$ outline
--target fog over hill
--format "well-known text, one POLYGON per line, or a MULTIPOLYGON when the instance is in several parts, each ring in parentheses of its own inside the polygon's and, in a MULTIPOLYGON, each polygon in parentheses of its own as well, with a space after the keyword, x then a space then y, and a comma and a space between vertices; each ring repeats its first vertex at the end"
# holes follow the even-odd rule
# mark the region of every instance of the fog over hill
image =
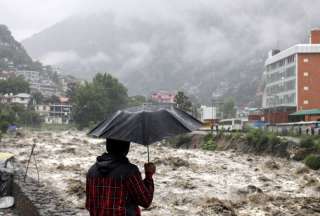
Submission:
POLYGON ((238 104, 245 104, 253 100, 263 71, 264 61, 269 50, 273 48, 283 49, 294 44, 307 42, 309 29, 320 25, 317 11, 320 6, 320 1, 307 0, 303 1, 296 0, 286 1, 282 0, 272 1, 267 0, 259 1, 229 1, 200 1, 202 4, 192 4, 180 2, 178 6, 165 12, 156 9, 146 14, 124 15, 111 10, 103 12, 75 15, 23 41, 24 46, 32 57, 38 59, 47 64, 59 65, 66 72, 82 78, 90 78, 97 72, 109 72, 116 76, 128 86, 130 94, 140 94, 147 95, 153 90, 163 89, 168 90, 184 90, 198 97, 201 102, 209 102, 213 92, 217 95, 233 95, 237 100, 238 104))

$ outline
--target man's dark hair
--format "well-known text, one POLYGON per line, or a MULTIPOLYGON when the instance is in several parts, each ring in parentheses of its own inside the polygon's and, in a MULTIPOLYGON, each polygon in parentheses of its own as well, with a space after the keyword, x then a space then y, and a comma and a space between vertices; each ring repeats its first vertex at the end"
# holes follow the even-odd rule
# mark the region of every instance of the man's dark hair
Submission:
POLYGON ((106 148, 108 153, 114 156, 118 157, 122 157, 127 155, 129 151, 130 146, 130 142, 126 141, 111 139, 107 139, 106 142, 106 148))

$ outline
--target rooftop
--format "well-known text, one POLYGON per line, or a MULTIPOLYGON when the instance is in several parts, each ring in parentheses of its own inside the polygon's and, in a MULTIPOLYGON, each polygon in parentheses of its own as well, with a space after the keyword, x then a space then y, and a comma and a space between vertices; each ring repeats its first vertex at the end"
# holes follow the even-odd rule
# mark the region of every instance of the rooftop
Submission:
POLYGON ((298 53, 320 53, 320 44, 298 44, 296 45, 291 47, 287 49, 282 51, 275 55, 271 57, 266 60, 265 65, 269 65, 287 57, 298 53))

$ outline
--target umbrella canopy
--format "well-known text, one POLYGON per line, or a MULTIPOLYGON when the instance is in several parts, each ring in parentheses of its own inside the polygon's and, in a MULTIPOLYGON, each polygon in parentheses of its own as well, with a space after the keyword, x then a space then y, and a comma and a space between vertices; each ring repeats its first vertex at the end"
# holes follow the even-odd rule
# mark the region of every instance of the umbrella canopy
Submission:
POLYGON ((110 118, 103 121, 90 131, 89 134, 95 137, 100 137, 133 142, 145 145, 147 145, 161 140, 167 138, 181 134, 191 132, 201 127, 202 123, 198 120, 189 114, 171 105, 144 105, 142 106, 130 108, 118 111, 110 118))

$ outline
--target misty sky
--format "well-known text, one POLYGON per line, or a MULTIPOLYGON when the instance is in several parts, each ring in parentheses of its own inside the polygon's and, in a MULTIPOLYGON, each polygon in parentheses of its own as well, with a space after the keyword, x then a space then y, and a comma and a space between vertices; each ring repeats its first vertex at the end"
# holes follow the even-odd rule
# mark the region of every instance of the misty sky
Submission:
POLYGON ((102 10, 105 11, 111 11, 123 17, 132 16, 140 16, 145 17, 154 16, 173 17, 183 2, 183 6, 182 10, 195 5, 193 4, 201 4, 202 0, 191 1, 186 4, 185 1, 165 0, 114 0, 116 1, 108 0, 30 0, 0 0, 0 22, 9 26, 14 36, 19 40, 24 39, 66 18, 77 14, 98 12, 102 10))
MULTIPOLYGON (((128 85, 129 91, 140 94, 159 88, 174 89, 180 88, 186 89, 195 95, 208 92, 204 86, 211 87, 213 79, 217 83, 216 88, 228 90, 227 86, 241 85, 240 78, 244 81, 242 86, 246 86, 247 79, 260 79, 263 69, 263 62, 269 50, 274 48, 285 49, 297 43, 307 43, 310 29, 320 26, 319 12, 320 6, 320 0, 0 0, 0 24, 7 25, 17 40, 21 41, 31 57, 44 63, 62 68, 66 73, 88 78, 92 77, 97 71, 108 71, 128 85), (137 70, 142 78, 137 82, 137 70), (180 79, 181 75, 194 78, 180 79), (75 30, 82 33, 74 35, 75 30), (59 25, 52 26, 60 21, 59 25)), ((238 87, 233 90, 238 92, 238 87)))
MULTIPOLYGON (((96 0, 0 0, 0 22, 7 25, 18 40, 24 39, 62 20, 75 14, 88 13, 97 12, 101 10, 113 12, 121 17, 126 17, 131 16, 146 19, 151 19, 184 20, 184 15, 191 10, 212 10, 212 13, 221 13, 227 16, 235 16, 241 29, 243 23, 248 24, 248 19, 245 15, 250 13, 250 22, 255 25, 264 25, 263 35, 269 32, 273 34, 277 31, 277 26, 283 26, 283 22, 291 23, 292 22, 302 22, 310 28, 315 27, 313 21, 315 17, 318 17, 318 11, 320 7, 320 1, 316 0, 274 0, 276 1, 264 0, 190 0, 96 0), (259 17, 265 16, 269 18, 262 23, 259 17)), ((265 37, 268 38, 270 34, 265 37)))

